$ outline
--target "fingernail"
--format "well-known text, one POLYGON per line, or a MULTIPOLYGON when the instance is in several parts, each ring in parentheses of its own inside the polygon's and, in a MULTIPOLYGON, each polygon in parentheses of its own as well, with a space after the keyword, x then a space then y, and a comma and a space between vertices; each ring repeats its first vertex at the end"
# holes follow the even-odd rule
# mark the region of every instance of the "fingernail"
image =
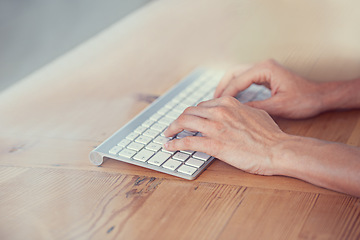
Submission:
POLYGON ((169 142, 167 142, 162 146, 166 149, 167 149, 169 144, 169 142))

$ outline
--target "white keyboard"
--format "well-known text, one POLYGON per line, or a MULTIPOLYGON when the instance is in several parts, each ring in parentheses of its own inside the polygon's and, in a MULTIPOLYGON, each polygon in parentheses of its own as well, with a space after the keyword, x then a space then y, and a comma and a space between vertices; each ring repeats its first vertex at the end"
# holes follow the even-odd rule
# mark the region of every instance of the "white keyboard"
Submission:
MULTIPOLYGON (((97 147, 90 154, 90 161, 96 165, 101 165, 105 158, 109 158, 133 164, 186 179, 192 180, 199 176, 213 160, 213 157, 201 152, 189 151, 182 151, 170 152, 161 147, 166 142, 170 140, 162 134, 168 125, 178 117, 187 107, 196 105, 200 102, 212 99, 216 87, 223 75, 223 72, 207 71, 199 69, 193 72, 176 85, 166 93, 155 101, 148 107, 119 130, 97 147)), ((253 84, 249 88, 237 95, 237 99, 242 102, 265 99, 270 97, 270 92, 267 88, 253 84)), ((201 137, 201 133, 183 131, 174 137, 181 138, 191 135, 195 135, 201 137)))

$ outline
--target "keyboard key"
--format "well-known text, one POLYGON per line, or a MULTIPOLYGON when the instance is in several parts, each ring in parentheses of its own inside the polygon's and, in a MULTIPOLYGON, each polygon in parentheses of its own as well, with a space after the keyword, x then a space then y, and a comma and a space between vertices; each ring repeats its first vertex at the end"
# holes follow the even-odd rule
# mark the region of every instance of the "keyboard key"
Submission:
POLYGON ((135 141, 139 143, 145 144, 145 145, 152 141, 152 138, 147 136, 140 135, 135 141))
POLYGON ((204 95, 203 93, 199 92, 194 92, 192 95, 193 98, 197 99, 201 99, 204 95))
POLYGON ((193 156, 195 158, 205 161, 207 161, 211 156, 205 153, 201 152, 195 152, 193 156))
POLYGON ((160 114, 163 115, 169 111, 169 108, 168 108, 164 106, 164 107, 157 111, 159 112, 156 112, 160 114))
POLYGON ((121 150, 122 150, 122 147, 120 146, 116 146, 112 147, 109 151, 109 153, 115 155, 121 150))
POLYGON ((174 159, 170 159, 167 161, 162 165, 163 167, 174 171, 177 167, 179 167, 182 163, 181 161, 173 160, 174 159))
POLYGON ((165 116, 161 118, 158 122, 165 125, 170 125, 174 120, 175 119, 168 118, 165 116))
POLYGON ((130 142, 131 144, 131 140, 127 139, 124 139, 117 144, 117 145, 121 147, 126 147, 130 142))
POLYGON ((256 97, 251 100, 253 101, 259 101, 264 100, 271 97, 271 90, 267 89, 268 88, 262 87, 265 89, 262 89, 262 91, 257 92, 256 96, 254 96, 256 97))
POLYGON ((167 138, 162 136, 159 136, 155 138, 154 141, 154 142, 162 145, 169 141, 170 139, 171 138, 167 138))
POLYGON ((183 98, 187 98, 189 94, 189 92, 183 91, 181 91, 178 95, 178 96, 183 98))
POLYGON ((164 131, 167 127, 168 126, 160 123, 156 123, 152 125, 151 128, 152 129, 160 132, 164 131))
POLYGON ((245 90, 248 91, 257 92, 262 91, 263 88, 266 88, 262 85, 254 84, 252 84, 245 90))
POLYGON ((184 104, 188 106, 190 106, 194 105, 197 101, 197 99, 193 98, 188 98, 182 102, 184 103, 184 104))
POLYGON ((202 133, 199 132, 195 134, 195 136, 202 137, 203 137, 202 133))
POLYGON ((192 166, 183 165, 182 166, 181 165, 177 171, 188 175, 192 175, 196 172, 197 168, 191 167, 192 166))
POLYGON ((133 132, 129 134, 126 138, 132 141, 138 137, 140 135, 137 133, 133 132))
POLYGON ((157 131, 153 129, 148 129, 142 134, 145 136, 152 137, 150 138, 155 138, 160 132, 161 131, 157 131))
POLYGON ((209 93, 205 96, 200 99, 199 100, 197 104, 201 102, 210 100, 214 98, 214 91, 210 91, 210 93, 209 93))
POLYGON ((173 110, 169 112, 166 114, 166 117, 173 119, 177 119, 181 114, 180 112, 177 112, 173 110))
POLYGON ((198 88, 198 91, 204 94, 208 92, 212 86, 206 85, 202 85, 202 86, 198 88))
POLYGON ((191 105, 193 104, 187 104, 181 103, 178 105, 174 108, 173 107, 173 111, 175 111, 181 113, 187 108, 191 105))
POLYGON ((193 136, 194 134, 194 133, 186 131, 181 131, 183 132, 178 133, 176 137, 178 139, 179 139, 189 136, 193 136))
POLYGON ((128 158, 130 158, 137 153, 136 152, 136 151, 131 150, 127 149, 124 149, 118 153, 118 155, 128 158))
POLYGON ((147 128, 143 126, 140 126, 138 127, 133 131, 139 134, 143 133, 147 128))
POLYGON ((160 113, 157 113, 153 114, 150 118, 151 120, 156 121, 162 117, 164 115, 158 114, 160 113))
POLYGON ((204 163, 205 162, 197 159, 191 158, 188 160, 187 160, 185 164, 188 165, 198 168, 200 168, 204 163))
POLYGON ((171 101, 165 105, 166 108, 171 109, 178 104, 176 101, 171 101))
POLYGON ((183 161, 187 160, 190 156, 187 154, 181 152, 177 152, 173 157, 173 159, 174 159, 178 160, 183 161))
POLYGON ((182 99, 183 101, 184 97, 185 96, 180 95, 176 95, 178 96, 174 97, 172 101, 176 102, 177 103, 181 102, 182 99))
POLYGON ((133 158, 136 160, 144 162, 148 160, 152 155, 153 157, 154 152, 144 149, 141 150, 141 151, 136 154, 133 158))
POLYGON ((196 151, 186 150, 181 150, 181 152, 191 155, 196 151))
POLYGON ((150 127, 151 125, 155 123, 155 121, 151 119, 149 119, 145 121, 142 125, 142 126, 146 127, 150 127))
POLYGON ((160 150, 167 153, 170 153, 172 155, 176 153, 176 151, 170 151, 163 148, 160 150))
POLYGON ((198 132, 193 132, 185 130, 182 131, 182 132, 193 135, 194 136, 198 134, 198 132))
POLYGON ((199 86, 200 84, 201 86, 201 78, 197 79, 200 81, 196 81, 189 85, 189 88, 193 89, 197 89, 199 86))
POLYGON ((132 142, 126 147, 129 149, 137 151, 141 150, 144 146, 144 144, 136 143, 137 142, 132 142))
POLYGON ((148 144, 148 146, 147 144, 145 148, 152 151, 156 152, 160 150, 162 147, 162 145, 161 144, 157 144, 157 143, 152 142, 148 144))
POLYGON ((154 165, 159 166, 163 163, 169 158, 170 158, 171 154, 170 154, 163 152, 159 151, 161 152, 158 152, 148 160, 148 163, 154 165))
POLYGON ((237 98, 240 102, 245 103, 251 101, 254 97, 255 99, 256 93, 257 92, 247 91, 243 91, 245 92, 241 92, 237 98))

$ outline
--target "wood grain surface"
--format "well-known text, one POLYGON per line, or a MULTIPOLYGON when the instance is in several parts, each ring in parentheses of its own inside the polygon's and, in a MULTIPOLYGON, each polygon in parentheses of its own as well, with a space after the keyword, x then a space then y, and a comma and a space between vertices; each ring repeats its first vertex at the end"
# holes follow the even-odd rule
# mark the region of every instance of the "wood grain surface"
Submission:
MULTIPOLYGON (((238 65, 248 65, 271 57, 300 75, 316 81, 348 80, 360 76, 360 18, 358 1, 307 1, 183 0, 158 0, 147 5, 45 67, 29 76, 0 95, 0 239, 360 239, 360 199, 321 188, 296 179, 279 176, 257 176, 243 172, 217 160, 197 180, 189 181, 109 159, 100 167, 91 165, 88 158, 89 152, 147 106, 151 100, 160 95, 198 66, 226 70, 238 65)), ((360 147, 360 110, 326 112, 312 119, 299 120, 275 119, 281 128, 288 133, 344 143, 360 147)))

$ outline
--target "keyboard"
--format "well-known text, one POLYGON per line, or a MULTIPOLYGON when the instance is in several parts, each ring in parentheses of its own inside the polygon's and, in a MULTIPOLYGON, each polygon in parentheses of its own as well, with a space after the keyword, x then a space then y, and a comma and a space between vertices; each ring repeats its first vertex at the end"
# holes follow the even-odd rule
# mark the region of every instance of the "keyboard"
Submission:
MULTIPOLYGON (((169 124, 173 122, 187 107, 196 105, 200 102, 212 99, 216 87, 223 76, 223 72, 198 69, 191 73, 163 95, 157 99, 144 110, 102 143, 93 150, 90 154, 90 161, 95 165, 101 165, 106 158, 113 159, 143 167, 182 178, 192 180, 198 177, 212 162, 215 158, 205 153, 193 151, 177 151, 173 152, 165 150, 162 145, 172 139, 165 137, 163 133, 169 124)), ((270 90, 262 86, 253 84, 249 88, 237 95, 236 98, 243 103, 256 100, 262 100, 271 96, 270 90)), ((201 137, 201 133, 197 132, 193 132, 183 131, 172 138, 181 138, 191 135, 201 137)))

